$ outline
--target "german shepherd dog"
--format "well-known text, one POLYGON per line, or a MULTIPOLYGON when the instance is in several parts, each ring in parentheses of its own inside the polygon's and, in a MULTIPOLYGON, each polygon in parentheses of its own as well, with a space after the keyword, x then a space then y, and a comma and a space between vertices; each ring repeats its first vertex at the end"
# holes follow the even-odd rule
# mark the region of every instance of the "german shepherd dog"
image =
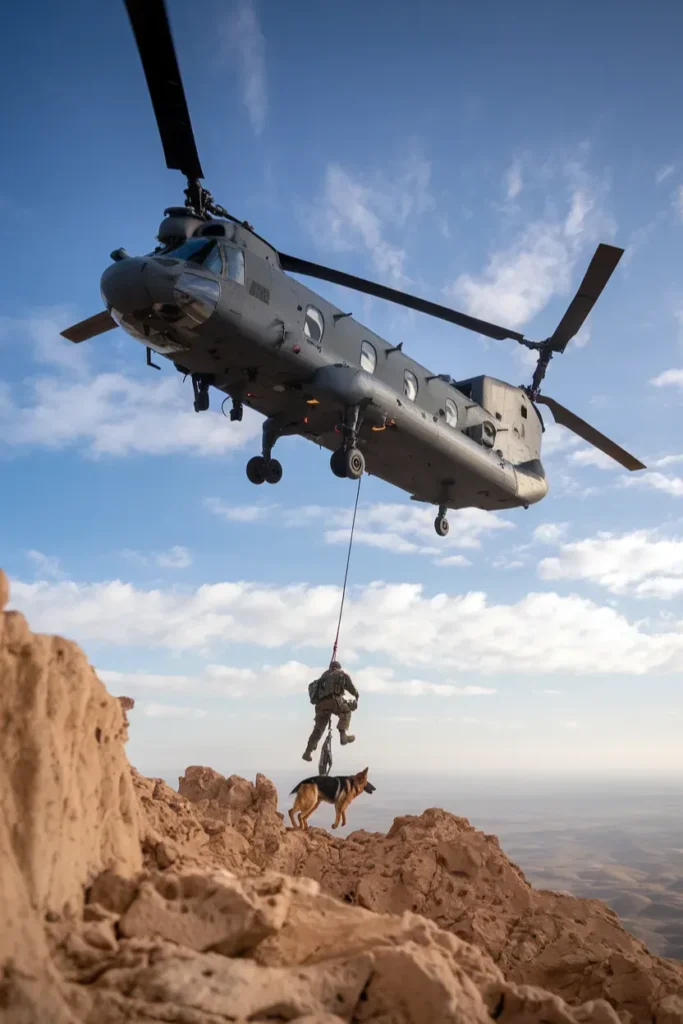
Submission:
POLYGON ((375 791, 375 787, 367 781, 368 767, 354 776, 317 776, 308 778, 298 783, 290 793, 297 793, 294 805, 288 812, 294 829, 308 829, 308 819, 319 806, 322 801, 335 805, 336 815, 332 828, 336 829, 341 822, 342 826, 347 825, 345 812, 351 802, 363 792, 371 793, 375 791), (299 815, 299 824, 295 820, 296 811, 299 815))

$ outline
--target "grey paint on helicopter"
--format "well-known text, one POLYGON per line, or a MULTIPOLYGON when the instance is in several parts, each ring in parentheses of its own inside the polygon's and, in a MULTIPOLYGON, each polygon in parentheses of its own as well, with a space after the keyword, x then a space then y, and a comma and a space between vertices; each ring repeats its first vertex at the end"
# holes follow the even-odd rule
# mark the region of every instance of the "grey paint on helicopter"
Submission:
POLYGON ((176 60, 162 0, 126 0, 148 81, 169 167, 189 167, 186 206, 168 209, 158 232, 159 247, 144 257, 134 257, 121 250, 112 253, 113 263, 102 273, 101 293, 108 310, 62 333, 76 343, 119 325, 148 349, 172 361, 181 372, 191 375, 198 413, 208 408, 210 387, 232 398, 232 419, 239 419, 244 404, 265 416, 262 453, 251 460, 246 471, 253 483, 277 483, 283 470, 271 453, 278 436, 300 435, 332 451, 331 465, 337 476, 358 478, 365 470, 408 493, 415 500, 440 506, 435 526, 441 536, 449 530, 445 510, 472 507, 491 510, 530 506, 547 495, 548 485, 541 461, 543 424, 535 403, 546 403, 556 419, 632 471, 644 465, 560 404, 540 393, 540 384, 552 355, 562 352, 581 326, 621 256, 623 250, 600 245, 579 290, 554 335, 542 342, 529 342, 521 335, 367 281, 281 254, 246 223, 231 217, 198 182, 201 172, 188 119, 177 121, 178 90, 183 91, 178 70, 174 108, 164 93, 170 80, 168 60, 176 60), (493 337, 509 337, 539 352, 539 361, 531 387, 523 389, 485 375, 458 382, 433 373, 287 273, 287 269, 334 281, 432 314, 493 337), (167 46, 162 77, 159 49, 167 46))

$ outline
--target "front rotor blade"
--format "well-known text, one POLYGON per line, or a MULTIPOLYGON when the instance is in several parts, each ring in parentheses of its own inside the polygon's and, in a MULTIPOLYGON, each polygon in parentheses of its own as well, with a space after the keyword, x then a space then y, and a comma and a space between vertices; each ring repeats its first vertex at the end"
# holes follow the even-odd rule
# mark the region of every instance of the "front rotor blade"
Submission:
POLYGON ((644 464, 579 417, 564 407, 553 399, 543 395, 537 395, 536 402, 545 404, 549 407, 556 422, 570 430, 629 470, 633 471, 646 468, 644 464))
POLYGON ((447 321, 494 339, 500 340, 508 338, 519 341, 525 340, 523 335, 472 317, 449 308, 367 280, 291 256, 278 253, 282 269, 288 271, 328 281, 380 298, 387 300, 447 321))
POLYGON ((204 178, 198 155, 186 99, 165 6, 163 0, 124 0, 134 33, 159 130, 168 169, 178 169, 190 180, 204 178))
POLYGON ((91 338, 116 328, 118 326, 108 312, 103 311, 87 319, 60 332, 63 337, 75 343, 80 343, 91 338))
POLYGON ((597 248, 580 286, 576 294, 550 340, 553 351, 562 353, 571 339, 577 334, 606 285, 623 254, 624 249, 600 243, 597 248))

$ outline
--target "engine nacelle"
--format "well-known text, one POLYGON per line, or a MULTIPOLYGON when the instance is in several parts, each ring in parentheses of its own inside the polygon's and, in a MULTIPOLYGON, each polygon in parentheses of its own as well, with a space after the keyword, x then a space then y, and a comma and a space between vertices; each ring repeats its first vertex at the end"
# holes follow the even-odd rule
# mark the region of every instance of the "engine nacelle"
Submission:
POLYGON ((172 207, 165 210, 165 218, 161 223, 157 236, 158 240, 164 247, 180 243, 193 236, 197 228, 206 222, 193 215, 184 207, 172 207))

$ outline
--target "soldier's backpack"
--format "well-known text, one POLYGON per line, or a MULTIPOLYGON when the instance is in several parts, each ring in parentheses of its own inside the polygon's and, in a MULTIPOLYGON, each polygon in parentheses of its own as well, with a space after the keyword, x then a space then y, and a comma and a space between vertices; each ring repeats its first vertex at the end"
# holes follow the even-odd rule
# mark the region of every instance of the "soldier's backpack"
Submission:
POLYGON ((319 678, 308 684, 308 689, 309 697, 311 704, 317 704, 318 702, 320 680, 319 678))

